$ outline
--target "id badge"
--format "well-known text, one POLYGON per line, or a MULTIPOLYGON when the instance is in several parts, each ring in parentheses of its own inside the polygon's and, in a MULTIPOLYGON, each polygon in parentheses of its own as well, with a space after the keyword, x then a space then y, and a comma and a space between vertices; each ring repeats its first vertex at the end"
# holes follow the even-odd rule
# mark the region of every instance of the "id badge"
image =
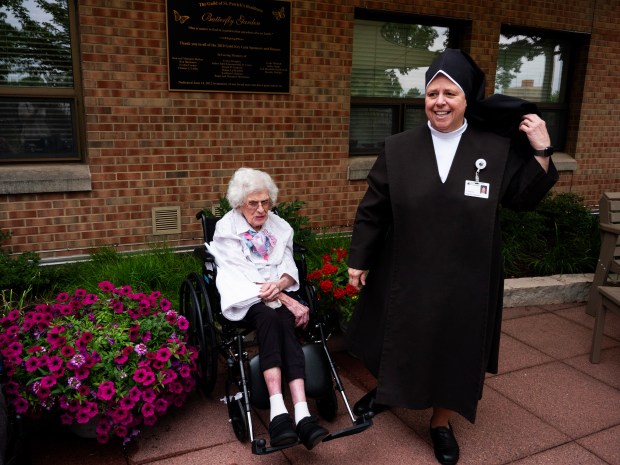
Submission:
POLYGON ((489 199, 489 193, 490 187, 489 183, 474 181, 470 180, 466 180, 465 185, 465 189, 464 194, 467 196, 482 198, 489 199))

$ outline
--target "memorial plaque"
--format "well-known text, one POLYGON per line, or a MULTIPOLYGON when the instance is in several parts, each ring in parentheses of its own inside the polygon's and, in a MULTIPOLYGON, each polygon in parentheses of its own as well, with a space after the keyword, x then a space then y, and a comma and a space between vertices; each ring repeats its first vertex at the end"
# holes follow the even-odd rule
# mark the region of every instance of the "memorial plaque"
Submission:
POLYGON ((290 82, 290 24, 291 2, 275 0, 206 1, 186 0, 167 0, 168 73, 170 90, 271 93, 288 93, 290 82))

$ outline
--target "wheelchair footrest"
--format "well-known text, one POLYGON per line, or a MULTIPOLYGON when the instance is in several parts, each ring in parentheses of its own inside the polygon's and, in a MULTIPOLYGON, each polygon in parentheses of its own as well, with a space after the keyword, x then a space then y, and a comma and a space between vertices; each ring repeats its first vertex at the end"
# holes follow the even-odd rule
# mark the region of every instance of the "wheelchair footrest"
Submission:
POLYGON ((362 432, 369 428, 373 424, 372 419, 365 416, 358 417, 353 425, 338 431, 331 433, 323 439, 323 443, 324 442, 348 436, 362 432))
POLYGON ((299 445, 302 442, 296 442, 280 446, 276 446, 266 447, 266 439, 255 439, 252 443, 252 453, 256 455, 264 455, 268 454, 299 445))

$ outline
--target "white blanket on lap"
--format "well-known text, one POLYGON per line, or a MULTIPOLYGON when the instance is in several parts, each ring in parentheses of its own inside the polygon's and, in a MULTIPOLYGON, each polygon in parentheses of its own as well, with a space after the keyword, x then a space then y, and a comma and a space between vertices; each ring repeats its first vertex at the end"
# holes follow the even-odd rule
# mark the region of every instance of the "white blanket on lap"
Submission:
POLYGON ((231 266, 226 260, 218 259, 218 251, 214 244, 210 245, 205 243, 206 248, 215 258, 217 269, 217 274, 216 285, 220 295, 222 312, 224 317, 232 321, 238 321, 244 318, 250 306, 254 305, 262 300, 258 296, 261 286, 248 280, 242 272, 235 266, 231 266))

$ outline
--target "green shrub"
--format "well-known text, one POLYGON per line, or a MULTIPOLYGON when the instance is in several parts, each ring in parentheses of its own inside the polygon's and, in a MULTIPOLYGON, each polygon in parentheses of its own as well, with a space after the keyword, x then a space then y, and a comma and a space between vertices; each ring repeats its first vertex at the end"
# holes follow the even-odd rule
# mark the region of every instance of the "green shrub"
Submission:
POLYGON ((66 284, 65 289, 72 291, 78 288, 97 288, 98 283, 105 280, 122 285, 130 285, 133 289, 148 293, 158 290, 171 301, 174 307, 178 309, 178 294, 181 283, 188 273, 200 269, 200 264, 197 259, 188 253, 177 253, 169 247, 159 245, 146 252, 131 254, 122 254, 109 247, 102 248, 91 254, 91 260, 75 264, 70 283, 66 284))
POLYGON ((558 274, 592 273, 595 268, 600 246, 600 237, 598 227, 598 219, 583 203, 583 199, 572 193, 549 193, 533 212, 516 213, 507 209, 500 210, 500 219, 502 231, 504 265, 506 277, 542 276, 558 274))

